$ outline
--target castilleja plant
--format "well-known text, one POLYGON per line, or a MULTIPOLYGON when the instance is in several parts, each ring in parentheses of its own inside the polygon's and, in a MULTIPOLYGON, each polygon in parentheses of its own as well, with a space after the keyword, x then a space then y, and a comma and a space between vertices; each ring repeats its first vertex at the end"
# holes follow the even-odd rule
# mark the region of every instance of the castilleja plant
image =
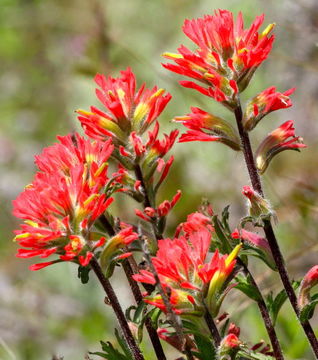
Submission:
POLYGON ((204 203, 196 213, 192 208, 186 221, 177 225, 175 235, 169 239, 165 231, 166 219, 181 197, 181 191, 176 189, 176 195, 158 204, 157 193, 168 175, 174 160, 174 156, 166 157, 175 144, 179 134, 178 129, 159 137, 159 118, 171 98, 170 94, 155 86, 150 90, 144 85, 138 88, 135 74, 128 67, 118 78, 99 74, 94 78, 98 88, 95 93, 102 104, 102 109, 92 106, 89 111, 77 110, 79 120, 87 137, 76 134, 58 137, 58 142, 44 150, 35 160, 38 170, 31 184, 27 186, 14 202, 14 215, 24 221, 14 238, 20 246, 17 256, 21 258, 37 257, 51 260, 31 265, 31 270, 37 270, 66 260, 79 266, 79 276, 84 284, 88 281, 91 270, 95 273, 117 318, 121 333, 117 338, 122 349, 115 349, 111 343, 102 342, 102 352, 91 353, 112 360, 144 360, 140 345, 143 331, 146 326, 154 351, 153 358, 160 360, 170 359, 162 347, 161 340, 175 347, 180 353, 179 359, 195 360, 228 359, 285 359, 274 325, 283 302, 288 298, 317 359, 318 341, 309 322, 318 301, 318 294, 313 294, 312 288, 317 284, 317 266, 312 267, 301 282, 298 297, 290 280, 272 225, 275 213, 264 193, 260 177, 267 169, 275 155, 284 150, 298 150, 305 147, 300 137, 295 136, 293 121, 288 121, 267 135, 253 154, 249 137, 256 125, 271 112, 292 106, 290 98, 294 88, 281 93, 273 86, 252 97, 242 108, 240 99, 258 67, 267 59, 274 41, 273 23, 261 30, 265 15, 258 16, 248 28, 244 27, 243 16, 240 12, 236 20, 229 10, 218 10, 213 14, 197 19, 184 21, 183 31, 195 44, 194 51, 180 45, 177 53, 164 52, 164 57, 173 62, 162 65, 167 69, 190 79, 180 81, 182 86, 193 89, 221 103, 229 110, 228 117, 224 118, 211 113, 211 109, 192 108, 187 115, 174 117, 174 122, 183 124, 188 130, 178 138, 180 143, 192 141, 220 142, 234 150, 243 152, 251 184, 244 186, 243 193, 248 203, 248 212, 233 229, 229 224, 229 209, 225 208, 220 218, 208 203, 204 203), (239 328, 225 320, 229 315, 224 313, 227 295, 230 291, 243 293, 258 305, 271 345, 266 345, 263 340, 254 346, 241 337, 239 328), (249 269, 250 256, 257 257, 280 275, 284 288, 277 296, 263 294, 249 269), (125 314, 110 282, 116 265, 122 267, 128 279, 135 302, 125 314), (110 206, 118 192, 131 196, 138 203, 138 207, 131 209, 133 221, 113 216, 110 206), (118 170, 110 175, 108 163, 113 163, 118 170), (136 255, 141 251, 144 260, 138 265, 136 255))

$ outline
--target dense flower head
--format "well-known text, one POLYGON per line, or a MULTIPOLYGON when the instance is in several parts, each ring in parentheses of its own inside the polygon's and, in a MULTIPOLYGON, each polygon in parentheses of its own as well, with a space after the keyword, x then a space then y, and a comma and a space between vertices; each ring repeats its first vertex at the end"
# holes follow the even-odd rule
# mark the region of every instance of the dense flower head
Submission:
POLYGON ((95 82, 99 87, 96 91, 96 95, 107 110, 103 111, 94 106, 90 107, 90 111, 78 110, 79 119, 87 135, 93 139, 102 140, 112 137, 115 144, 126 144, 129 135, 134 131, 139 135, 145 132, 148 127, 155 121, 164 109, 172 96, 168 93, 164 94, 165 90, 156 88, 156 86, 151 89, 147 89, 144 84, 136 91, 136 79, 134 74, 129 67, 125 71, 121 71, 121 75, 117 78, 107 77, 98 73, 95 78, 95 82))
POLYGON ((249 131, 253 129, 257 125, 260 120, 270 112, 291 107, 292 103, 289 96, 295 91, 295 88, 291 88, 283 93, 277 92, 275 87, 270 87, 265 90, 250 100, 247 104, 243 119, 243 123, 245 130, 249 131))
MULTIPOLYGON (((217 250, 209 260, 208 257, 213 228, 206 227, 206 219, 199 218, 204 221, 198 221, 198 216, 195 215, 193 224, 188 224, 191 220, 183 224, 183 229, 186 229, 184 234, 177 238, 159 240, 157 255, 152 260, 163 286, 170 296, 170 301, 172 306, 176 313, 192 315, 202 314, 203 309, 202 304, 202 296, 215 297, 221 290, 222 286, 233 270, 235 263, 235 259, 240 247, 239 245, 230 255, 221 256, 217 250)), ((139 274, 134 275, 135 280, 141 282, 154 285, 156 280, 154 276, 149 270, 141 270, 139 274)), ((145 301, 158 307, 165 311, 165 305, 160 295, 155 295, 151 294, 145 298, 145 301)))
POLYGON ((269 25, 262 33, 258 32, 264 20, 264 15, 256 17, 250 28, 244 29, 243 15, 239 12, 236 22, 231 12, 227 10, 216 10, 213 15, 207 15, 202 18, 184 21, 183 32, 198 46, 197 50, 193 52, 182 45, 178 50, 179 54, 167 53, 163 55, 168 59, 173 60, 176 64, 164 64, 165 68, 179 74, 187 76, 201 82, 203 86, 191 81, 180 82, 183 86, 195 89, 206 95, 214 98, 230 108, 235 106, 238 89, 244 90, 256 69, 267 57, 272 47, 274 36, 269 34, 273 28, 273 24, 269 25))
POLYGON ((113 200, 104 193, 105 186, 109 180, 107 176, 107 161, 113 150, 112 141, 92 143, 77 135, 71 136, 59 137, 59 143, 45 149, 42 154, 36 157, 36 163, 39 169, 32 183, 26 187, 13 203, 14 207, 14 215, 24 220, 20 230, 16 231, 16 240, 22 248, 18 250, 17 256, 22 258, 38 256, 45 258, 55 253, 59 256, 59 260, 35 265, 30 268, 34 270, 58 261, 77 261, 84 266, 88 264, 92 256, 92 251, 98 246, 103 245, 104 239, 91 237, 90 230, 96 220, 108 207, 113 200))
POLYGON ((182 123, 186 128, 190 129, 186 133, 181 135, 179 142, 200 141, 216 141, 224 143, 230 147, 235 150, 240 150, 240 142, 235 130, 234 129, 231 124, 230 124, 223 119, 209 113, 199 108, 193 107, 192 106, 191 111, 193 111, 185 116, 179 116, 174 118, 174 121, 182 123))
POLYGON ((289 120, 284 123, 279 127, 267 135, 267 136, 261 143, 257 149, 255 154, 256 166, 258 170, 261 174, 264 173, 273 157, 279 153, 285 150, 294 150, 299 151, 300 148, 304 148, 307 146, 303 142, 303 138, 295 136, 295 131, 293 121, 289 120))

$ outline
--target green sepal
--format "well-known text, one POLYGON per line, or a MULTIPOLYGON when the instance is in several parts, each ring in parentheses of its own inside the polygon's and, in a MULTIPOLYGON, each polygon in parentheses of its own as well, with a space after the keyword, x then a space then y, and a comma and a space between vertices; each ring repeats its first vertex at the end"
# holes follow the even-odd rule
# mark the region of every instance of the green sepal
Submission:
POLYGON ((311 319, 313 316, 315 308, 318 304, 318 293, 313 296, 312 297, 310 303, 304 306, 302 310, 301 308, 299 320, 303 323, 311 319))
POLYGON ((89 266, 83 266, 79 265, 78 270, 78 277, 81 281, 82 284, 87 284, 89 280, 89 274, 90 270, 91 270, 89 266))

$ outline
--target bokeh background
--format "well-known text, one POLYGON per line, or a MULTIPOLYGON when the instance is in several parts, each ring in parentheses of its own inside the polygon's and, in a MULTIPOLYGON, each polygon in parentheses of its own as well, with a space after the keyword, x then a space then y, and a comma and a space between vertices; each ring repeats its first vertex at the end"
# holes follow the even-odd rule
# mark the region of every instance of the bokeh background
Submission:
MULTIPOLYGON (((293 108, 272 114, 262 121, 253 133, 253 145, 257 144, 265 135, 286 120, 294 119, 298 136, 303 136, 308 148, 300 154, 295 152, 283 153, 273 161, 264 178, 266 192, 277 212, 279 221, 276 229, 282 248, 288 259, 288 268, 292 278, 299 279, 312 265, 317 264, 318 177, 317 168, 318 102, 318 4, 316 0, 112 0, 0 0, 0 161, 1 171, 0 184, 1 218, 0 267, 0 360, 27 360, 50 359, 55 355, 68 360, 84 359, 87 352, 99 350, 98 340, 112 340, 115 321, 110 309, 103 304, 103 295, 93 277, 88 285, 82 285, 76 277, 76 268, 70 264, 63 264, 36 272, 28 271, 28 262, 15 259, 16 245, 12 241, 12 230, 18 226, 11 214, 11 202, 32 179, 34 170, 33 156, 54 141, 57 134, 62 135, 75 130, 80 130, 73 110, 95 104, 93 76, 98 72, 115 75, 130 65, 141 82, 145 81, 149 87, 157 84, 173 93, 173 99, 161 119, 162 129, 166 131, 176 126, 169 121, 175 116, 187 113, 190 106, 198 106, 229 119, 229 115, 215 102, 178 85, 178 76, 167 72, 160 65, 163 51, 173 51, 182 43, 190 45, 180 29, 184 19, 202 16, 220 7, 234 12, 243 11, 247 24, 259 13, 266 13, 266 23, 275 22, 277 39, 269 59, 258 71, 250 87, 244 94, 245 100, 269 86, 276 85, 280 91, 296 86, 293 108)), ((169 219, 169 232, 190 212, 195 210, 203 197, 208 198, 217 212, 230 203, 233 227, 246 210, 240 190, 248 182, 241 154, 234 153, 220 144, 189 143, 175 145, 174 152, 176 160, 171 175, 160 196, 170 198, 177 189, 182 189, 184 196, 169 219)), ((255 305, 233 290, 224 307, 243 329, 242 338, 252 344, 267 337, 255 305)), ((277 325, 287 359, 313 359, 289 306, 285 304, 277 325)), ((272 275, 263 264, 256 262, 252 264, 254 274, 265 293, 280 291, 281 286, 277 275, 272 275)), ((127 307, 131 301, 126 282, 117 272, 112 281, 119 293, 123 306, 127 307)), ((117 202, 115 209, 124 219, 131 216, 122 197, 117 202)), ((148 360, 153 358, 146 339, 144 346, 148 360)))

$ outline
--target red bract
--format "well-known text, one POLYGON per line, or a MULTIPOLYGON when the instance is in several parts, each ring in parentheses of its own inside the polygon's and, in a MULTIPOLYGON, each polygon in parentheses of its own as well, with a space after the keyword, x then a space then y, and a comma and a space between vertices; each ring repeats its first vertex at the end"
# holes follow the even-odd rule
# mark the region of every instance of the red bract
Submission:
MULTIPOLYGON (((202 314, 204 308, 202 302, 202 296, 207 293, 208 299, 217 298, 225 281, 231 273, 235 264, 235 258, 240 247, 239 245, 230 255, 220 256, 217 250, 209 261, 207 260, 212 234, 204 225, 207 219, 199 223, 196 215, 196 220, 193 226, 185 226, 189 232, 179 238, 159 240, 158 245, 159 249, 156 255, 152 260, 163 286, 169 294, 172 307, 176 313, 197 315, 202 314)), ((139 274, 133 276, 136 281, 154 285, 155 279, 152 273, 146 270, 141 270, 139 274)), ((150 295, 145 298, 145 301, 154 305, 165 311, 167 311, 160 295, 150 295)), ((208 301, 209 304, 214 304, 212 300, 208 301)), ((214 307, 211 311, 216 311, 214 307)))
POLYGON ((259 146, 256 152, 255 156, 257 169, 261 174, 264 173, 273 157, 282 151, 287 150, 294 150, 299 151, 300 148, 305 148, 306 146, 303 142, 303 138, 295 136, 295 131, 292 120, 289 120, 281 125, 280 127, 268 134, 266 138, 262 142, 259 146))
POLYGON ((256 69, 267 57, 272 47, 274 36, 268 36, 274 25, 270 25, 261 33, 257 33, 264 20, 264 15, 257 17, 252 24, 249 29, 244 29, 243 18, 240 12, 235 23, 233 15, 229 10, 218 10, 212 15, 207 15, 202 18, 185 21, 183 28, 184 33, 199 47, 194 53, 182 45, 178 50, 180 54, 166 53, 163 55, 177 64, 164 64, 164 67, 176 73, 190 77, 203 83, 206 86, 201 86, 191 81, 181 82, 182 86, 193 88, 208 96, 214 97, 218 101, 231 108, 235 105, 235 98, 239 87, 241 91, 245 88, 256 69))
POLYGON ((113 145, 109 141, 105 143, 92 143, 75 134, 74 143, 71 135, 59 138, 60 142, 46 149, 35 159, 40 171, 36 175, 34 180, 18 197, 13 203, 14 207, 14 215, 24 220, 20 230, 16 231, 16 239, 24 249, 19 249, 17 256, 22 258, 37 256, 45 258, 55 253, 59 255, 59 259, 48 263, 37 264, 31 267, 33 271, 57 261, 77 261, 84 266, 88 264, 92 256, 92 252, 96 246, 100 246, 105 242, 89 238, 90 229, 96 220, 107 208, 112 203, 112 198, 107 198, 104 192, 105 186, 108 181, 107 172, 107 161, 113 149, 113 145))
POLYGON ((198 141, 216 141, 221 142, 229 146, 235 150, 240 150, 240 142, 235 130, 232 126, 223 119, 206 112, 196 107, 192 107, 190 111, 193 111, 185 116, 174 117, 174 121, 179 122, 189 129, 187 132, 180 137, 179 142, 198 141))
POLYGON ((145 83, 136 91, 136 78, 130 68, 121 72, 121 76, 117 78, 107 77, 100 74, 96 75, 95 80, 100 89, 96 89, 96 95, 105 107, 107 111, 102 111, 92 105, 90 111, 78 110, 80 116, 78 117, 87 135, 92 138, 102 140, 112 137, 115 144, 125 144, 130 133, 134 131, 138 134, 142 134, 159 116, 171 98, 170 93, 164 94, 164 89, 159 89, 155 86, 152 90, 145 88, 145 83))
POLYGON ((292 106, 292 103, 289 97, 295 90, 295 88, 291 88, 283 93, 276 92, 276 87, 270 87, 259 94, 248 102, 245 113, 243 119, 244 128, 249 131, 253 129, 264 116, 273 111, 287 108, 292 106))
POLYGON ((310 292, 312 288, 318 284, 318 265, 315 265, 307 272, 303 279, 301 283, 300 288, 298 299, 298 302, 301 309, 302 309, 307 305, 310 303, 311 299, 310 292))

